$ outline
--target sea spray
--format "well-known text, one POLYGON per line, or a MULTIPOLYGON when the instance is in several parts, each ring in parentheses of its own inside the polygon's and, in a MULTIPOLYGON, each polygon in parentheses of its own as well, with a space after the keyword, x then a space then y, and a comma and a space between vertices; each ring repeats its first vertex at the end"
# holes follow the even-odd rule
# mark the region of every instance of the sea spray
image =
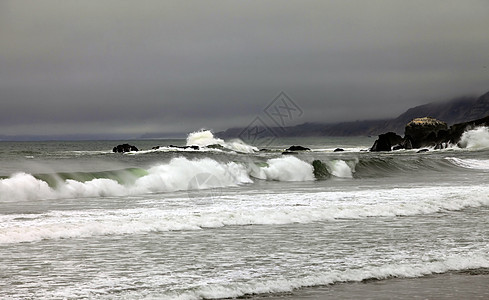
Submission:
POLYGON ((341 178, 353 178, 353 169, 348 163, 343 160, 333 160, 331 161, 327 161, 325 162, 330 171, 331 174, 336 177, 341 178))
POLYGON ((211 145, 221 145, 225 144, 224 140, 217 138, 214 137, 213 133, 209 130, 201 130, 199 131, 193 132, 188 134, 187 139, 187 143, 186 141, 187 146, 191 146, 195 145, 201 147, 203 147, 211 145))
POLYGON ((489 128, 485 127, 477 127, 477 128, 464 132, 461 137, 460 141, 458 144, 460 147, 475 150, 489 149, 489 128))
POLYGON ((223 163, 207 158, 196 160, 189 160, 182 157, 171 159, 170 164, 163 164, 155 166, 148 170, 149 174, 137 180, 133 189, 139 193, 143 193, 148 191, 153 192, 162 192, 182 190, 187 190, 189 187, 201 189, 217 187, 232 186, 244 183, 251 183, 252 181, 248 176, 244 166, 235 162, 223 163), (198 174, 208 174, 217 179, 200 186, 188 186, 198 174))
POLYGON ((253 153, 259 151, 256 147, 249 145, 238 139, 236 139, 229 141, 225 141, 222 139, 216 138, 211 131, 207 130, 201 130, 188 134, 187 141, 187 146, 194 146, 216 148, 216 144, 226 149, 238 152, 245 153, 253 153))
POLYGON ((283 157, 271 159, 267 160, 267 166, 258 169, 254 169, 250 175, 256 178, 268 180, 287 181, 310 181, 314 180, 313 166, 312 165, 297 158, 292 156, 286 156, 288 157, 283 157))

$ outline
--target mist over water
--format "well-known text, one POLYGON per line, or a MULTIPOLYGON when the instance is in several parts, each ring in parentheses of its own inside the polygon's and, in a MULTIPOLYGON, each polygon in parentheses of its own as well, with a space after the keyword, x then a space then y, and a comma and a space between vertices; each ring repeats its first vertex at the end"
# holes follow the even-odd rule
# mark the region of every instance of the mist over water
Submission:
POLYGON ((489 224, 488 151, 484 139, 489 136, 486 128, 476 128, 464 134, 460 146, 418 154, 414 151, 371 153, 367 151, 373 141, 365 138, 279 139, 264 152, 237 140, 229 141, 215 138, 209 130, 189 134, 188 140, 130 141, 143 151, 122 154, 110 152, 115 142, 49 142, 38 148, 31 144, 5 143, 1 154, 0 207, 0 297, 12 298, 185 299, 210 299, 260 293, 283 292, 307 286, 326 285, 340 282, 397 277, 414 277, 443 272, 489 267, 489 224), (282 151, 293 143, 312 148, 294 155, 281 155, 282 151), (316 159, 323 163, 329 176, 315 178, 313 164, 316 159), (199 150, 169 147, 199 145, 199 150), (345 152, 332 152, 337 147, 345 148, 345 152))

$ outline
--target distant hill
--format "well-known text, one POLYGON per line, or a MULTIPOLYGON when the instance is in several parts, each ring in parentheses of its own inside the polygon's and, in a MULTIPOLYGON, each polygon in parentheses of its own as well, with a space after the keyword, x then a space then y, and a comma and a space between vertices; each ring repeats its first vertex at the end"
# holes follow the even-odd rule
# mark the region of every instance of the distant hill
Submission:
POLYGON ((423 105, 408 109, 407 111, 396 118, 387 122, 386 127, 381 131, 392 131, 400 133, 404 132, 404 126, 414 118, 429 116, 443 121, 450 125, 454 124, 482 118, 489 115, 489 92, 479 97, 466 97, 458 98, 445 102, 436 102, 423 105))
MULTIPOLYGON (((331 123, 306 123, 299 125, 282 128, 277 127, 267 128, 263 128, 266 134, 284 137, 313 136, 369 136, 392 131, 402 135, 406 124, 415 118, 429 116, 443 121, 450 125, 477 119, 480 119, 489 115, 489 91, 483 95, 478 97, 462 97, 443 102, 435 102, 410 108, 404 113, 393 119, 371 120, 349 122, 331 123)), ((232 128, 215 134, 222 138, 237 138, 246 128, 232 128)))

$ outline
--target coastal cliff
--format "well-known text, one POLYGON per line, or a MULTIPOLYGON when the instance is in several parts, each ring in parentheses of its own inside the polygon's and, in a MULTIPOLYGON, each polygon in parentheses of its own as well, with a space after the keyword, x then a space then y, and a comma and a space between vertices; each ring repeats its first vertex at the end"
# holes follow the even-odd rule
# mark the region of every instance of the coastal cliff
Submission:
MULTIPOLYGON (((429 116, 435 119, 444 121, 449 126, 455 124, 459 124, 473 120, 481 119, 489 115, 489 92, 478 97, 470 96, 456 98, 448 101, 431 103, 414 107, 409 109, 394 119, 370 120, 334 123, 306 123, 294 126, 284 127, 276 127, 264 128, 264 135, 273 135, 281 137, 316 136, 367 136, 376 135, 387 132, 393 132, 397 134, 404 134, 405 128, 408 123, 414 119, 429 116)), ((231 128, 215 134, 221 138, 237 138, 246 128, 231 128)))

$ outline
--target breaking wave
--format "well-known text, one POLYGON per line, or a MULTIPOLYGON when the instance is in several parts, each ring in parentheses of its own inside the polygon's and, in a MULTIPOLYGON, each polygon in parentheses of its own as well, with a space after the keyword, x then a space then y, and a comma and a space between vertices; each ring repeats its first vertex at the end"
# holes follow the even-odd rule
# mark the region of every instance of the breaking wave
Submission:
POLYGON ((193 146, 206 147, 218 145, 226 149, 238 152, 245 153, 253 153, 258 151, 258 148, 249 145, 238 139, 227 141, 214 137, 213 133, 208 130, 202 130, 194 132, 188 134, 186 145, 189 146, 193 146))
POLYGON ((276 158, 268 160, 267 166, 259 168, 253 168, 251 172, 251 176, 257 178, 266 180, 289 181, 310 181, 314 180, 313 168, 311 164, 305 162, 295 157, 289 156, 287 157, 276 158))
POLYGON ((460 147, 475 150, 489 149, 489 127, 477 127, 477 128, 464 132, 461 137, 460 141, 458 144, 460 147))
POLYGON ((472 169, 485 170, 489 170, 489 160, 487 159, 464 159, 453 157, 448 157, 445 159, 451 162, 455 165, 465 168, 472 169))
POLYGON ((289 181, 303 181, 314 180, 312 165, 294 157, 286 157, 271 159, 259 166, 254 163, 247 164, 232 162, 224 163, 208 158, 192 160, 182 157, 172 159, 169 163, 156 165, 147 170, 135 168, 116 171, 85 173, 78 172, 72 173, 43 174, 35 175, 24 173, 17 173, 8 178, 0 179, 0 201, 17 201, 55 199, 82 197, 96 197, 119 196, 201 189, 234 186, 253 182, 251 177, 266 180, 289 181))

